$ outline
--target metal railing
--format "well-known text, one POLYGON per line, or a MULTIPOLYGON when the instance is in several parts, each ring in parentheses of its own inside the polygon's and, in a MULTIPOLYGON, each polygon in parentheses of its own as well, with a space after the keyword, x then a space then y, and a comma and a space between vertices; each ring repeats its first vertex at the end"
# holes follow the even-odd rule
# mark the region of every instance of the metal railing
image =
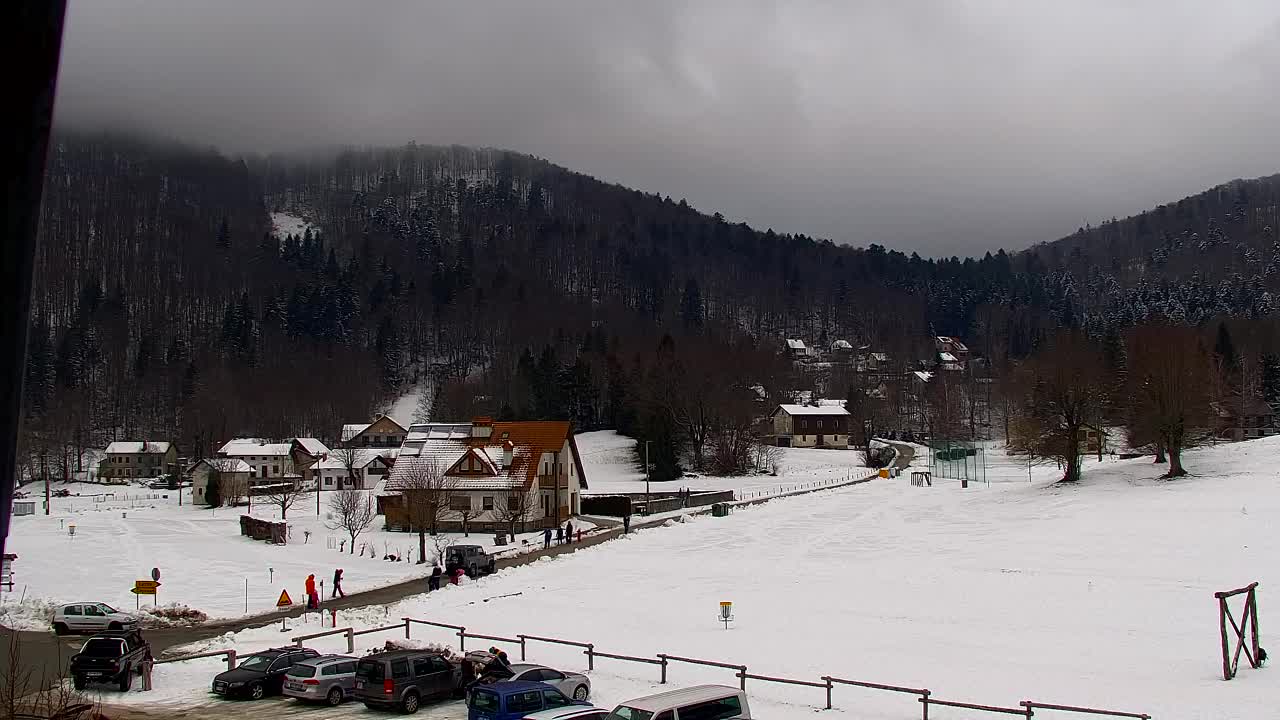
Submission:
POLYGON ((155 664, 161 664, 192 660, 211 657, 225 656, 228 671, 236 668, 237 654, 235 650, 231 649, 226 649, 193 654, 163 659, 157 659, 152 662, 155 664))

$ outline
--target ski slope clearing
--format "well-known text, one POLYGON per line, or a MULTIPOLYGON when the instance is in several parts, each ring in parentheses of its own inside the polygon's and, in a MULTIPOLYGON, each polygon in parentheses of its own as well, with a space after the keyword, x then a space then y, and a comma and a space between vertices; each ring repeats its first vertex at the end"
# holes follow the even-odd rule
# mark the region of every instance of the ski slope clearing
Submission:
MULTIPOLYGON (((590 641, 601 651, 653 657, 658 652, 746 664, 752 673, 815 680, 825 675, 928 688, 936 698, 1012 706, 1025 699, 1152 713, 1155 717, 1234 719, 1271 717, 1280 705, 1280 685, 1263 670, 1242 669, 1235 681, 1223 682, 1214 592, 1261 581, 1261 627, 1268 628, 1268 590, 1280 545, 1280 487, 1275 483, 1280 437, 1189 452, 1188 465, 1197 475, 1169 483, 1155 478, 1163 470, 1144 459, 1089 464, 1078 486, 1053 485, 1054 468, 1032 468, 1033 483, 1017 459, 988 458, 997 480, 962 492, 954 482, 913 488, 905 477, 775 501, 737 511, 726 518, 697 517, 672 527, 656 529, 389 607, 339 614, 339 626, 372 627, 409 616, 462 625, 472 632, 509 636, 521 633, 590 641), (736 619, 728 631, 715 621, 720 600, 733 600, 736 619)), ((593 677, 597 703, 607 705, 656 688, 656 667, 601 660, 593 677)), ((822 690, 748 682, 754 713, 773 718, 807 718, 822 702, 822 690)), ((835 706, 863 718, 919 718, 919 706, 911 696, 838 687, 835 706)), ((204 644, 248 651, 279 642, 279 628, 260 628, 204 644)), ((677 687, 704 681, 735 683, 730 671, 673 664, 670 679, 677 687)), ((573 648, 533 645, 531 659, 584 670, 584 658, 573 648)), ((168 691, 172 702, 203 702, 204 685, 168 691)), ((448 642, 449 631, 415 626, 414 639, 448 642)), ((929 715, 940 719, 973 717, 963 711, 933 707, 929 715)), ((397 634, 360 637, 359 652, 397 634)), ((314 641, 319 650, 344 649, 340 639, 314 641)), ((169 672, 180 686, 183 669, 163 665, 157 683, 169 672)))
MULTIPOLYGON (((348 594, 428 575, 432 565, 417 565, 417 534, 382 531, 382 517, 356 541, 357 556, 340 550, 350 543, 344 531, 326 528, 328 492, 323 496, 319 514, 314 493, 302 495, 288 514, 290 540, 288 545, 274 545, 240 536, 239 518, 247 508, 211 508, 189 505, 190 489, 185 491, 187 503, 179 507, 176 492, 150 490, 136 486, 107 486, 83 483, 57 484, 53 487, 70 489, 72 496, 53 499, 53 514, 13 517, 6 550, 19 555, 14 564, 15 592, 0 592, 0 625, 22 629, 48 629, 50 613, 57 603, 91 600, 105 602, 123 610, 134 610, 136 599, 129 590, 136 579, 149 579, 152 567, 162 570, 159 604, 181 603, 220 619, 272 611, 282 589, 288 589, 294 602, 302 603, 305 577, 313 573, 329 590, 334 569, 344 568, 343 588, 348 594), (403 558, 399 563, 383 560, 387 554, 403 558)), ((541 530, 520 535, 503 553, 516 553, 542 546, 541 530)), ((493 533, 449 534, 454 542, 483 545, 493 551, 493 533)), ((279 508, 255 500, 252 516, 278 521, 279 508)), ((24 487, 42 508, 43 485, 33 484, 24 487)), ((429 537, 426 548, 431 560, 436 550, 429 537)))
MULTIPOLYGON (((852 473, 860 475, 868 471, 862 465, 862 453, 850 450, 791 448, 779 448, 778 475, 766 474, 727 477, 692 474, 670 482, 650 483, 652 492, 669 492, 687 488, 695 490, 742 490, 752 493, 779 494, 800 484, 845 479, 852 473)), ((645 491, 645 480, 642 468, 636 464, 634 450, 636 441, 611 430, 579 433, 575 436, 589 485, 588 494, 632 493, 645 491)))
POLYGON ((308 228, 315 229, 309 222, 299 215, 282 212, 274 212, 270 214, 273 236, 278 239, 283 240, 290 235, 301 238, 308 228))

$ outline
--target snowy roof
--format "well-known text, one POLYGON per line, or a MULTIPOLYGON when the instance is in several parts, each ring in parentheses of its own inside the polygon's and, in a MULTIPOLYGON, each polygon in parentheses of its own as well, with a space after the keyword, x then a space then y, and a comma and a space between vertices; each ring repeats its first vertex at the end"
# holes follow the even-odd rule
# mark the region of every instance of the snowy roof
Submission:
POLYGON ((779 405, 778 410, 793 416, 804 415, 845 416, 849 415, 848 411, 842 406, 832 405, 826 405, 814 406, 790 404, 779 405))
POLYGON ((358 423, 356 424, 347 424, 343 425, 341 435, 341 442, 347 442, 359 435, 372 425, 372 423, 358 423))
POLYGON ((939 354, 941 362, 948 363, 953 363, 958 362, 958 358, 950 352, 943 352, 939 354))
POLYGON ((106 449, 106 454, 165 454, 169 451, 171 444, 167 442, 135 441, 116 441, 109 444, 106 449))
MULTIPOLYGON (((383 457, 376 449, 362 449, 355 450, 353 467, 358 468, 365 468, 371 463, 383 457)), ((342 458, 331 455, 326 458, 315 463, 311 468, 322 470, 346 470, 346 464, 342 458)))
POLYGON ((832 350, 853 350, 852 345, 846 340, 837 340, 832 343, 832 350))
MULTIPOLYGON (((491 435, 473 438, 471 424, 413 425, 388 478, 387 490, 395 490, 405 486, 412 475, 426 464, 432 464, 442 472, 450 471, 470 450, 482 465, 481 469, 449 475, 458 489, 509 489, 515 487, 529 487, 538 474, 542 453, 561 451, 566 441, 573 441, 569 423, 564 421, 528 421, 524 422, 491 422, 491 435), (504 464, 504 444, 510 442, 512 457, 509 464, 504 464)), ((578 480, 585 488, 587 479, 579 475, 578 480)))
POLYGON ((220 448, 218 453, 225 456, 286 456, 290 454, 292 447, 292 443, 269 443, 264 440, 256 438, 238 438, 230 441, 220 448))
POLYGON ((879 352, 875 352, 871 353, 872 360, 873 359, 879 362, 885 362, 889 359, 887 353, 879 352))
POLYGON ((787 339, 786 343, 789 349, 794 350, 805 350, 806 348, 805 344, 802 340, 796 339, 787 339))
POLYGON ((194 467, 205 463, 215 470, 221 472, 237 472, 250 473, 254 470, 248 463, 243 460, 232 458, 207 458, 196 463, 194 467))
POLYGON ((925 371, 916 371, 912 373, 922 382, 928 382, 932 379, 933 373, 925 371))
POLYGON ((824 398, 817 401, 818 406, 825 407, 844 407, 846 401, 838 398, 832 399, 824 398))
POLYGON ((329 448, 324 445, 319 439, 313 438, 302 438, 300 437, 295 439, 299 446, 309 454, 313 456, 319 456, 330 452, 329 448))

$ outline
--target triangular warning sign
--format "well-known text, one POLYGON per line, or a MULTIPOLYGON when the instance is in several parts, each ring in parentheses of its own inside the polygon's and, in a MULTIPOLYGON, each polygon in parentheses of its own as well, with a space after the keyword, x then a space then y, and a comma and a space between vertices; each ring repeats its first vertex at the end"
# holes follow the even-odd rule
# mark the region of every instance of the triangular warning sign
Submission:
POLYGON ((283 589, 277 602, 277 607, 290 607, 293 603, 287 591, 283 589))

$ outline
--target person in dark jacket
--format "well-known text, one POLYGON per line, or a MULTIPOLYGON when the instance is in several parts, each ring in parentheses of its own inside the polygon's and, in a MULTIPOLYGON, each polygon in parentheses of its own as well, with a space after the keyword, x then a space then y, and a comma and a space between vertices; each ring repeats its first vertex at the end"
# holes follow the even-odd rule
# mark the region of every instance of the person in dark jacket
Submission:
POLYGON ((429 578, 429 591, 439 590, 442 576, 442 570, 437 564, 433 569, 431 576, 429 578))
POLYGON ((564 536, 563 527, 557 526, 556 533, 556 545, 563 544, 564 540, 564 536))
POLYGON ((335 570, 333 578, 333 591, 332 598, 345 597, 345 593, 342 588, 341 585, 343 573, 343 569, 340 568, 335 570))
POLYGON ((567 521, 565 527, 565 533, 566 543, 573 543, 573 527, 571 523, 567 521))
POLYGON ((544 530, 544 549, 551 547, 551 531, 549 527, 544 530))

